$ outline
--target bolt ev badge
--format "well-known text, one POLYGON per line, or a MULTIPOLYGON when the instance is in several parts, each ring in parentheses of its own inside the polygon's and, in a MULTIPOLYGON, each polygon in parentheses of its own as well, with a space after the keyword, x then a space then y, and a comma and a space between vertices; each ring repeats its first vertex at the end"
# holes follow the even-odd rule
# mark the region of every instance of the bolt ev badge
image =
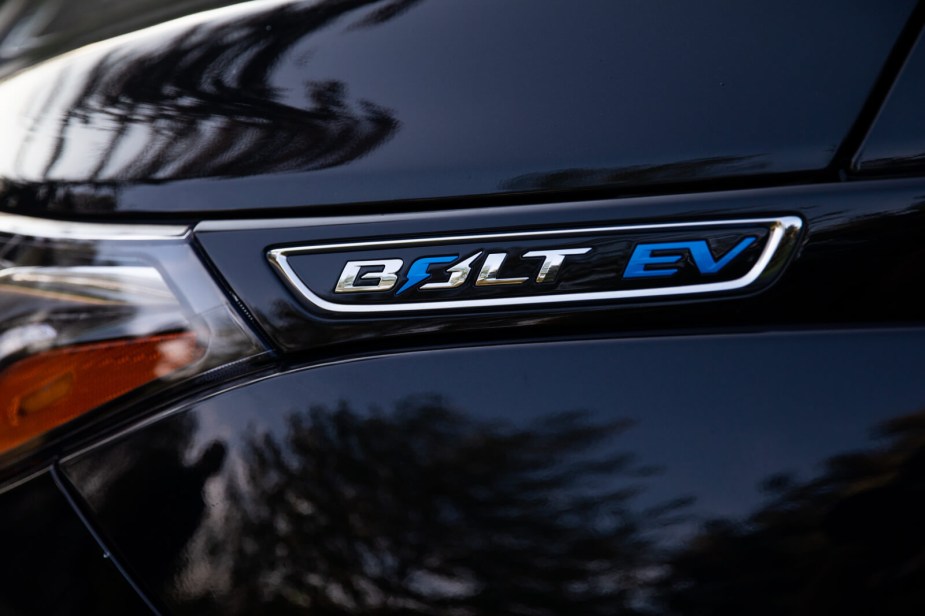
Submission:
POLYGON ((286 281, 313 306, 334 313, 381 313, 618 300, 631 300, 755 291, 770 284, 786 263, 797 242, 803 221, 795 216, 763 219, 512 232, 285 247, 269 250, 268 257, 286 281))

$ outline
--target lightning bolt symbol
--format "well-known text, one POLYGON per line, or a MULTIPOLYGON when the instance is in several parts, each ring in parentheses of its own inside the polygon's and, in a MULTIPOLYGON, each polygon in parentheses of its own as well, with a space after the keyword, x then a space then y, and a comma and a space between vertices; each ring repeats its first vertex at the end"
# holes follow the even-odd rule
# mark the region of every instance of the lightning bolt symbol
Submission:
POLYGON ((458 255, 452 255, 450 256, 427 257, 416 260, 409 269, 406 282, 403 285, 395 294, 399 294, 431 277, 427 270, 433 264, 454 262, 458 257, 458 255))

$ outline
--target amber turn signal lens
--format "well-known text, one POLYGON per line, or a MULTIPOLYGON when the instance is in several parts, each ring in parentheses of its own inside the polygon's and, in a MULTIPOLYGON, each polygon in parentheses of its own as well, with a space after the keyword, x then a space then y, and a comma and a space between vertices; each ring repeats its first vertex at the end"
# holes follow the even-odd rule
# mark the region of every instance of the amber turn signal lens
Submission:
POLYGON ((22 359, 0 372, 0 453, 17 446, 141 386, 192 364, 204 354, 192 332, 170 334, 83 344, 44 352, 22 359))

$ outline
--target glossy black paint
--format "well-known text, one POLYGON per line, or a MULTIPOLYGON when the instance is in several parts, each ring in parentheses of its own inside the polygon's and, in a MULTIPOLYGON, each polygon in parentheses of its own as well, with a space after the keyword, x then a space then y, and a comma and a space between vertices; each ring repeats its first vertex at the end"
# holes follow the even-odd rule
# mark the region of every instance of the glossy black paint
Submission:
POLYGON ((120 0, 116 2, 109 0, 81 0, 77 2, 62 2, 58 0, 3 0, 0 4, 0 75, 5 76, 46 59, 60 55, 85 45, 161 23, 167 20, 214 8, 232 4, 243 0, 120 0))
POLYGON ((147 614, 151 613, 90 535, 47 472, 0 493, 0 610, 1 614, 26 615, 147 614))
POLYGON ((515 207, 474 209, 425 214, 228 223, 203 223, 196 228, 196 237, 250 313, 279 347, 287 351, 331 352, 327 347, 338 344, 358 344, 380 348, 464 340, 650 331, 818 326, 831 324, 921 322, 925 304, 916 284, 925 274, 920 228, 925 222, 925 181, 901 180, 637 199, 515 207), (265 257, 267 247, 305 243, 437 235, 452 233, 574 227, 641 222, 649 223, 748 218, 798 214, 806 221, 803 245, 778 282, 760 294, 736 298, 691 299, 617 305, 602 303, 579 306, 467 311, 436 315, 378 315, 373 318, 321 314, 310 309, 277 275, 265 257))
MULTIPOLYGON (((196 244, 259 328, 287 355, 261 380, 204 398, 198 388, 156 421, 147 423, 160 397, 127 410, 146 422, 67 460, 63 469, 89 504, 90 523, 120 555, 132 580, 177 613, 441 614, 918 614, 924 610, 925 382, 922 378, 925 180, 835 182, 881 100, 906 37, 920 24, 911 0, 798 3, 600 1, 587 3, 390 0, 354 0, 245 5, 134 34, 70 56, 62 53, 82 42, 222 2, 187 0, 165 5, 132 0, 104 30, 87 10, 70 30, 0 67, 8 73, 44 57, 62 56, 0 81, 0 209, 63 217, 276 218, 272 220, 199 224, 196 244), (790 214, 807 221, 802 249, 775 285, 749 297, 355 319, 313 313, 270 271, 265 249, 284 244, 606 224, 694 221, 790 214), (636 192, 677 192, 673 196, 587 201, 636 192)), ((143 607, 45 475, 0 494, 0 612, 130 613, 143 607)), ((861 152, 859 174, 915 172, 918 49, 861 152)), ((118 428, 102 420, 73 441, 56 441, 29 460, 33 467, 118 428)), ((222 387, 243 373, 230 369, 203 386, 222 387)))
POLYGON ((175 612, 205 614, 685 614, 911 614, 923 611, 922 517, 925 512, 925 382, 921 375, 925 329, 607 340, 474 348, 400 354, 293 370, 180 408, 157 422, 80 456, 64 466, 129 561, 175 612))
POLYGON ((0 129, 8 146, 0 157, 0 199, 3 209, 73 216, 124 213, 189 217, 227 212, 464 196, 532 193, 592 188, 622 190, 729 178, 827 171, 861 110, 915 4, 913 0, 835 0, 747 3, 731 0, 655 2, 601 0, 587 3, 512 1, 351 0, 240 5, 142 31, 28 68, 0 84, 0 129))
POLYGON ((925 41, 920 37, 855 159, 854 166, 856 171, 867 175, 897 173, 920 172, 925 164, 925 66, 925 41))

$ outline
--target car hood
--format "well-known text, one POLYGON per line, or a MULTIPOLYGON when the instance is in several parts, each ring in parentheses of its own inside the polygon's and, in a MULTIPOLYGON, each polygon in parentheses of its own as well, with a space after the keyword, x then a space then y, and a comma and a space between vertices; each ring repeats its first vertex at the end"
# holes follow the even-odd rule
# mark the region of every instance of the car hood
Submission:
POLYGON ((212 218, 244 211, 269 213, 325 207, 344 211, 374 204, 488 196, 517 203, 593 189, 611 195, 686 189, 749 178, 810 180, 830 171, 834 155, 852 127, 915 3, 911 1, 737 2, 733 0, 656 3, 629 0, 570 3, 398 0, 248 2, 201 12, 62 53, 14 72, 0 83, 0 207, 7 210, 77 216, 110 214, 212 218))

